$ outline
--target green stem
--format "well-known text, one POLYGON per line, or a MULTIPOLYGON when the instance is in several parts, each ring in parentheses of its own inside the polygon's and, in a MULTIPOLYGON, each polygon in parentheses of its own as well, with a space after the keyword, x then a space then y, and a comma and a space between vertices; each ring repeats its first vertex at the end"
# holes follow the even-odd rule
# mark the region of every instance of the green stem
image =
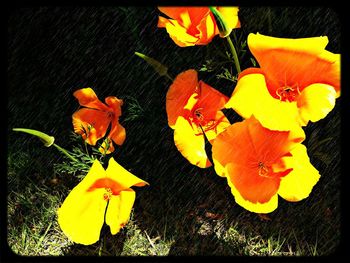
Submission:
POLYGON ((229 35, 226 38, 229 44, 231 52, 233 56, 235 65, 238 73, 238 75, 241 71, 240 65, 237 53, 235 48, 229 35))
POLYGON ((54 143, 53 146, 55 147, 69 158, 73 161, 76 162, 78 162, 78 160, 73 157, 73 156, 68 153, 68 151, 54 143))

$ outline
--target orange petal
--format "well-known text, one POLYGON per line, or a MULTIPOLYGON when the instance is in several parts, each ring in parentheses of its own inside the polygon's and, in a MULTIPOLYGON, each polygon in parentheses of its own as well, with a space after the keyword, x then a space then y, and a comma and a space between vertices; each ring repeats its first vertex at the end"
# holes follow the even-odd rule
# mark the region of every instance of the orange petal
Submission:
POLYGON ((184 157, 192 164, 197 166, 201 168, 205 168, 211 166, 211 164, 207 156, 205 149, 205 140, 203 134, 197 135, 199 131, 195 131, 192 127, 184 117, 179 117, 176 122, 174 129, 174 138, 175 144, 177 148, 184 157))
POLYGON ((73 94, 73 96, 77 98, 80 105, 83 106, 94 109, 96 109, 108 111, 108 107, 99 100, 96 95, 94 91, 90 88, 85 88, 77 90, 73 94))
POLYGON ((202 113, 205 117, 207 119, 214 119, 216 115, 219 110, 224 108, 229 98, 217 90, 213 88, 209 85, 202 81, 199 81, 199 97, 198 102, 196 106, 202 108, 202 113))
MULTIPOLYGON (((291 87, 297 85, 301 91, 306 87, 314 83, 323 83, 334 87, 337 92, 340 90, 340 55, 324 50, 328 42, 328 38, 324 36, 322 37, 303 38, 297 39, 277 38, 251 33, 248 37, 248 45, 250 50, 267 76, 272 81, 279 84, 273 88, 276 89, 280 87, 289 86, 291 87)), ((274 90, 269 91, 273 94, 274 90)))
POLYGON ((120 124, 118 120, 114 119, 112 121, 112 127, 110 132, 108 136, 110 138, 118 145, 122 145, 124 142, 126 138, 126 132, 124 127, 120 124))
POLYGON ((121 115, 121 107, 123 104, 123 100, 113 96, 108 96, 110 97, 106 97, 105 100, 106 104, 110 107, 109 112, 111 108, 113 112, 114 113, 114 117, 120 117, 121 115))
POLYGON ((248 167, 246 165, 242 165, 231 163, 227 164, 227 179, 231 181, 232 185, 235 187, 242 197, 244 199, 252 203, 267 203, 277 193, 279 186, 280 182, 280 178, 276 177, 267 177, 259 176, 257 169, 248 167))
POLYGON ((98 110, 84 108, 75 112, 72 117, 74 130, 76 133, 81 134, 86 142, 91 145, 95 145, 97 141, 101 138, 105 136, 108 126, 110 122, 106 113, 98 110))
POLYGON ((269 213, 275 210, 278 206, 278 195, 276 194, 272 196, 268 202, 262 203, 257 202, 255 203, 249 201, 243 198, 240 193, 234 186, 230 180, 231 179, 227 179, 228 184, 231 188, 231 192, 233 195, 237 204, 238 204, 249 211, 256 213, 269 213))
POLYGON ((167 93, 166 98, 166 109, 168 118, 168 122, 169 126, 173 128, 175 124, 178 117, 183 115, 185 106, 187 102, 190 97, 195 91, 198 84, 197 72, 192 69, 186 71, 179 74, 175 79, 173 83, 170 87, 167 93))

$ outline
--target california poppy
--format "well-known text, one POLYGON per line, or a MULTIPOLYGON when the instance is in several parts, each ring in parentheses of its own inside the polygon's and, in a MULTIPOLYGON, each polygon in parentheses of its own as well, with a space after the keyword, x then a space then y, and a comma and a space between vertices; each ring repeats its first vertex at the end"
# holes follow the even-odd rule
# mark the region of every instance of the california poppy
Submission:
POLYGON ((278 195, 289 201, 298 201, 308 197, 312 189, 319 179, 320 175, 309 160, 306 147, 300 143, 306 138, 304 132, 300 129, 288 131, 274 131, 263 127, 254 116, 244 120, 245 121, 235 123, 230 126, 215 139, 212 149, 212 154, 215 170, 217 174, 226 178, 237 203, 241 206, 250 211, 258 213, 268 213, 274 211, 278 205, 278 195))
POLYGON ((207 167, 211 165, 205 150, 205 142, 203 131, 211 143, 218 134, 224 130, 230 124, 221 110, 229 98, 202 81, 198 81, 197 71, 190 69, 178 75, 169 89, 166 96, 166 108, 169 126, 174 129, 174 137, 175 145, 184 157, 191 163, 202 168, 207 167))
MULTIPOLYGON (((159 28, 166 28, 169 35, 178 46, 183 47, 198 45, 205 45, 212 41, 213 37, 220 33, 214 17, 208 7, 159 7, 158 9, 170 18, 159 16, 158 25, 159 28)), ((238 7, 216 7, 217 11, 221 14, 224 19, 228 29, 230 31, 235 28, 240 28, 240 22, 238 16, 238 7)))
POLYGON ((109 134, 99 150, 104 153, 108 153, 113 152, 114 148, 112 141, 118 145, 122 145, 126 137, 125 129, 119 122, 119 118, 121 115, 121 107, 124 101, 113 96, 105 98, 105 104, 98 99, 94 91, 90 88, 85 88, 75 91, 73 95, 78 99, 80 105, 85 107, 75 112, 72 117, 74 130, 76 133, 81 134, 84 140, 91 145, 95 145, 98 140, 104 137, 110 124, 111 124, 111 128, 109 134), (105 148, 107 144, 109 147, 105 148))
POLYGON ((135 192, 129 187, 136 186, 146 186, 148 183, 140 179, 129 172, 122 167, 111 157, 106 171, 99 162, 95 160, 89 172, 84 178, 69 194, 58 211, 58 222, 62 230, 68 238, 77 243, 88 245, 92 244, 98 241, 100 236, 100 232, 104 222, 110 226, 111 234, 114 235, 128 222, 135 198, 135 192))
POLYGON ((305 126, 310 121, 315 122, 325 117, 334 108, 336 98, 340 96, 340 55, 324 50, 329 40, 325 36, 319 37, 295 39, 277 38, 251 33, 248 37, 248 45, 250 50, 259 63, 260 68, 248 68, 240 74, 237 85, 226 107, 232 108, 243 117, 247 118, 253 115, 266 127, 275 130, 291 130, 297 125, 305 126))

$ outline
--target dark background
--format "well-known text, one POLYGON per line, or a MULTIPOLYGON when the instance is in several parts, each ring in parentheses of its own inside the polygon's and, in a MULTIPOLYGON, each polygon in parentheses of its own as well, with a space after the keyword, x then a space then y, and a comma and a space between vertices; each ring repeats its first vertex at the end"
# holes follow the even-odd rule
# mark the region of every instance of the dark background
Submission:
MULTIPOLYGON (((62 161, 62 156, 54 149, 45 149, 37 139, 10 131, 15 127, 36 129, 54 136, 57 144, 67 149, 73 147, 69 137, 72 131, 71 115, 79 106, 72 93, 79 88, 92 87, 101 100, 108 96, 116 96, 125 100, 121 122, 126 129, 127 136, 124 145, 117 147, 113 156, 120 164, 150 183, 150 187, 138 188, 135 208, 138 224, 150 234, 167 226, 177 240, 169 255, 208 254, 223 255, 231 253, 212 236, 203 237, 193 234, 197 216, 207 211, 224 215, 226 227, 237 223, 244 229, 252 229, 264 237, 274 231, 287 235, 294 229, 300 240, 314 240, 315 233, 318 233, 320 251, 328 254, 337 251, 340 239, 341 210, 340 205, 340 97, 332 112, 325 118, 304 128, 307 136, 305 141, 312 164, 319 170, 322 177, 307 200, 297 203, 289 203, 280 199, 279 208, 269 215, 274 219, 272 223, 261 222, 256 215, 245 210, 236 204, 225 181, 216 175, 212 168, 202 169, 190 165, 177 150, 173 141, 173 131, 167 124, 165 105, 166 93, 171 81, 159 75, 144 61, 133 54, 137 51, 157 59, 169 68, 169 74, 173 77, 185 70, 192 68, 199 70, 214 48, 225 50, 227 44, 217 36, 209 45, 180 48, 171 40, 165 30, 157 28, 159 11, 153 6, 140 7, 136 6, 84 7, 42 6, 9 9, 8 16, 7 63, 8 120, 7 145, 8 155, 19 151, 28 153, 32 158, 25 175, 40 183, 42 179, 36 170, 38 164, 44 166, 46 171, 44 183, 53 177, 53 164, 62 161), (126 121, 130 115, 128 105, 130 96, 137 100, 143 110, 135 119, 126 121), (322 214, 318 223, 312 221, 318 214, 322 214), (328 137, 332 140, 320 143, 328 137)), ((241 6, 239 14, 242 27, 236 33, 244 38, 251 32, 280 37, 296 38, 326 35, 329 39, 327 50, 341 54, 341 25, 337 11, 322 7, 249 7, 241 6)), ((199 78, 229 96, 235 85, 228 80, 216 78, 214 72, 199 72, 199 78)), ((245 54, 241 53, 241 68, 251 67, 249 49, 245 54)), ((74 182, 67 182, 66 187, 74 187, 74 182)))

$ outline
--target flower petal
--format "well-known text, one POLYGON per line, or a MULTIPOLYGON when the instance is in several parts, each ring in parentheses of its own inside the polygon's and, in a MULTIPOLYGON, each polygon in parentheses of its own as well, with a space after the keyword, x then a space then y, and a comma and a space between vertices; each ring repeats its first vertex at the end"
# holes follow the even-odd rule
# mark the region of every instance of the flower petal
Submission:
POLYGON ((199 84, 199 101, 197 105, 198 107, 203 108, 202 112, 206 119, 214 119, 218 111, 224 108, 229 98, 220 92, 209 85, 202 81, 199 81, 198 86, 199 84))
POLYGON ((175 79, 173 83, 170 87, 167 93, 166 98, 166 108, 168 119, 168 123, 171 128, 174 128, 174 126, 178 117, 184 115, 184 108, 191 95, 195 92, 196 88, 198 85, 198 81, 197 72, 192 69, 186 71, 179 74, 175 79))
POLYGON ((224 19, 226 24, 230 30, 237 28, 240 28, 240 23, 238 15, 239 7, 234 7, 226 6, 224 7, 217 7, 217 10, 220 12, 224 19))
POLYGON ((105 171, 100 163, 96 160, 93 164, 90 170, 86 176, 69 194, 57 212, 58 216, 58 222, 64 234, 74 242, 86 245, 92 244, 98 241, 100 236, 100 232, 104 222, 104 216, 107 203, 103 198, 104 189, 96 189, 93 191, 88 191, 89 187, 93 184, 94 181, 104 177, 105 175, 105 171))
POLYGON ((304 125, 306 125, 310 119, 313 123, 327 116, 327 114, 335 107, 336 92, 333 87, 325 84, 317 83, 309 86, 304 89, 298 97, 297 104, 299 109, 299 113, 304 125))
POLYGON ((125 226, 129 220, 132 209, 136 196, 135 192, 131 189, 120 192, 120 195, 112 195, 107 208, 106 215, 106 224, 110 226, 111 234, 114 235, 119 232, 121 228, 125 226))
POLYGON ((312 190, 314 186, 318 181, 320 177, 319 173, 311 163, 307 154, 307 150, 305 146, 300 144, 291 151, 293 157, 286 158, 287 162, 287 166, 294 168, 288 175, 282 178, 278 192, 279 195, 286 200, 291 201, 299 201, 308 197, 312 190))
POLYGON ((80 105, 83 106, 94 109, 103 110, 108 111, 108 107, 100 101, 94 91, 90 88, 84 88, 78 90, 73 93, 73 96, 77 98, 80 105))
MULTIPOLYGON (((323 83, 334 87, 338 93, 340 90, 340 55, 326 51, 325 48, 328 43, 328 39, 326 36, 318 37, 294 39, 269 37, 264 35, 250 33, 247 41, 250 50, 267 76, 269 80, 280 84, 274 87, 275 89, 286 86, 291 87, 297 85, 301 91, 306 87, 314 83, 323 83)), ((270 90, 271 94, 276 93, 272 90, 270 90)))
POLYGON ((197 135, 198 131, 194 131, 192 127, 187 120, 180 116, 177 120, 174 129, 174 138, 175 144, 177 148, 184 157, 192 164, 197 166, 201 168, 205 168, 211 166, 211 164, 207 156, 205 149, 205 140, 203 134, 197 135))
POLYGON ((128 171, 115 161, 112 156, 109 160, 108 167, 106 171, 106 172, 109 177, 110 178, 115 181, 119 184, 125 189, 129 188, 132 186, 144 186, 149 184, 145 181, 137 177, 128 171))
POLYGON ((177 20, 169 19, 160 16, 159 19, 158 23, 158 27, 164 27, 165 25, 166 30, 171 38, 177 45, 181 47, 194 46, 195 44, 198 40, 198 38, 188 34, 186 28, 181 25, 177 20))
POLYGON ((254 115, 264 127, 273 130, 284 131, 300 129, 298 108, 296 102, 284 102, 274 98, 270 94, 267 89, 264 76, 263 74, 255 73, 243 75, 239 80, 228 103, 224 106, 227 108, 231 108, 244 118, 248 118, 252 115, 254 115))
POLYGON ((216 123, 214 128, 207 130, 205 130, 205 134, 207 137, 210 143, 213 143, 214 139, 218 136, 217 135, 224 131, 227 127, 231 125, 229 121, 226 117, 223 112, 219 111, 217 111, 214 121, 216 123))
POLYGON ((111 130, 108 136, 110 138, 118 145, 122 145, 124 142, 126 138, 126 133, 125 129, 117 120, 113 119, 112 122, 111 130))
MULTIPOLYGON (((271 180, 270 182, 266 181, 264 185, 260 185, 259 188, 249 187, 249 183, 247 186, 252 189, 252 196, 256 195, 257 196, 264 195, 268 200, 264 202, 252 202, 242 196, 241 192, 237 190, 234 184, 228 175, 227 181, 232 193, 235 198, 236 203, 249 211, 257 213, 269 213, 275 210, 278 206, 278 195, 274 193, 277 186, 276 182, 271 180), (262 188, 267 186, 267 189, 262 188)), ((238 173, 240 169, 235 168, 232 164, 227 164, 227 170, 229 174, 233 174, 238 173)))
POLYGON ((101 138, 105 136, 108 127, 110 122, 106 113, 98 110, 90 109, 86 108, 82 108, 74 113, 72 116, 73 125, 75 133, 81 134, 86 142, 91 145, 95 145, 97 141, 101 138))
MULTIPOLYGON (((217 26, 216 25, 213 21, 212 17, 210 15, 206 15, 208 16, 202 18, 202 19, 198 25, 197 28, 199 32, 199 38, 196 44, 197 45, 205 45, 211 42, 215 34, 217 26)), ((207 10, 208 11, 209 11, 208 7, 207 10)))

